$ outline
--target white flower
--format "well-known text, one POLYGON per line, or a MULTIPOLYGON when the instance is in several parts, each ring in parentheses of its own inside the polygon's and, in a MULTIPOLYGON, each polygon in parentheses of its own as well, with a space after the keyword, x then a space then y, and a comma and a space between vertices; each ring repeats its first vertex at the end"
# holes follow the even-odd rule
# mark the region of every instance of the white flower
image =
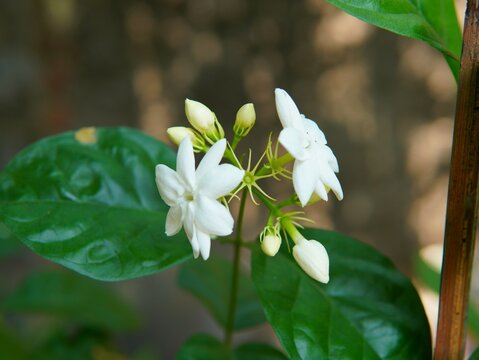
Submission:
POLYGON ((341 186, 335 174, 339 171, 337 160, 332 151, 327 145, 326 139, 323 133, 315 122, 306 118, 299 111, 296 105, 289 95, 283 89, 276 89, 275 94, 277 111, 284 129, 280 132, 279 141, 285 148, 295 159, 293 170, 293 182, 294 188, 302 205, 306 205, 314 193, 327 202, 328 198, 327 192, 331 189, 339 200, 342 200, 343 194, 341 186))
POLYGON ((302 237, 293 248, 293 256, 301 268, 311 277, 316 280, 325 284, 329 282, 329 258, 325 247, 317 241, 313 240, 307 240, 302 237))
POLYGON ((222 139, 214 144, 205 155, 195 172, 195 162, 192 144, 190 138, 186 137, 180 144, 177 156, 177 172, 162 164, 156 166, 156 181, 160 195, 167 205, 171 206, 166 219, 166 235, 171 236, 179 232, 183 226, 191 244, 195 259, 200 254, 205 260, 209 257, 211 236, 225 236, 232 233, 234 221, 228 209, 217 200, 232 191, 242 180, 245 172, 232 165, 226 164, 219 164, 226 149, 226 140, 222 139))

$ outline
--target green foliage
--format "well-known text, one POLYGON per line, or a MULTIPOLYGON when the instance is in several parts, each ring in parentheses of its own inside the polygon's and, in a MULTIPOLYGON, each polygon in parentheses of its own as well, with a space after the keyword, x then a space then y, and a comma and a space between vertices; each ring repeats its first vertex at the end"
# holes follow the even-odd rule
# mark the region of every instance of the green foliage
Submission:
POLYGON ((266 344, 254 343, 243 344, 232 351, 223 343, 215 338, 205 334, 196 334, 186 341, 176 356, 176 360, 286 360, 287 358, 278 350, 266 344))
POLYGON ((7 359, 18 360, 27 359, 27 354, 22 343, 5 325, 0 318, 0 359, 7 359))
POLYGON ((479 348, 475 348, 477 349, 472 353, 468 359, 471 360, 479 360, 479 348))
POLYGON ((303 233, 306 238, 320 240, 328 251, 331 263, 330 272, 331 281, 326 285, 317 282, 306 275, 295 262, 291 254, 286 253, 285 247, 273 258, 263 256, 259 246, 254 247, 252 259, 252 270, 253 278, 268 319, 289 355, 293 359, 424 359, 431 358, 431 342, 429 326, 419 297, 411 282, 394 267, 390 261, 369 246, 335 232, 307 228, 303 233))
POLYGON ((59 316, 76 322, 82 325, 115 332, 133 329, 137 326, 139 321, 132 309, 115 294, 103 285, 78 275, 66 271, 48 270, 35 273, 26 278, 20 286, 10 295, 0 302, 1 309, 6 312, 41 313, 59 316))
POLYGON ((404 36, 421 40, 442 52, 456 79, 458 79, 462 38, 453 0, 396 0, 392 1, 376 0, 365 1, 361 0, 327 0, 327 1, 348 13, 366 22, 404 36))
POLYGON ((21 242, 13 236, 13 235, 10 231, 4 224, 0 223, 0 258, 9 256, 19 250, 21 246, 21 242))
MULTIPOLYGON (((232 263, 216 255, 205 261, 191 261, 182 265, 179 273, 178 280, 179 286, 190 292, 198 298, 208 309, 220 326, 225 327, 226 325, 231 284, 232 263)), ((256 294, 256 291, 250 277, 243 273, 240 273, 238 295, 238 299, 235 317, 234 329, 239 330, 254 326, 263 323, 265 319, 263 311, 256 294)))
POLYGON ((175 153, 164 144, 135 130, 125 128, 97 129, 95 144, 77 142, 72 131, 44 139, 21 151, 0 175, 0 218, 16 236, 35 252, 51 260, 90 277, 103 280, 122 280, 156 273, 191 257, 191 249, 183 233, 168 239, 164 233, 167 207, 161 200, 155 185, 155 165, 161 163, 174 166, 175 153))

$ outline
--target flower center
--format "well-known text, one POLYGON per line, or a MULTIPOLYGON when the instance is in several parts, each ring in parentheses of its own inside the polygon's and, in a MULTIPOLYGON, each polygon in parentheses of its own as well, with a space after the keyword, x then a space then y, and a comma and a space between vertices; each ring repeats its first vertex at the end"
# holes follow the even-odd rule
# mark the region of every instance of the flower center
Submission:
POLYGON ((192 192, 186 192, 184 196, 185 200, 189 202, 193 201, 194 200, 194 196, 192 192))
POLYGON ((246 172, 244 176, 243 181, 246 185, 253 185, 255 183, 255 179, 254 174, 250 172, 246 172))

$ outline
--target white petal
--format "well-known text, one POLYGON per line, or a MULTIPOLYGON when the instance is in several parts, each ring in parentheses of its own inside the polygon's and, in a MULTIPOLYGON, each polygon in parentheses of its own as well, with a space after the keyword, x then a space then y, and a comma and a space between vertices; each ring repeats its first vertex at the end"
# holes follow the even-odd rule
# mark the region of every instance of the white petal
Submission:
POLYGON ((309 142, 323 145, 327 143, 324 133, 320 130, 317 124, 312 120, 303 117, 304 124, 305 130, 308 135, 308 139, 311 141, 309 142))
POLYGON ((328 163, 334 172, 339 172, 339 169, 338 162, 334 154, 331 149, 327 146, 326 145, 320 147, 320 150, 322 154, 327 160, 328 163))
POLYGON ((198 185, 197 190, 203 194, 213 199, 217 199, 228 194, 240 184, 244 175, 244 171, 230 164, 223 164, 218 166, 201 178, 197 177, 198 181, 198 185))
POLYGON ((340 184, 335 174, 328 164, 323 161, 323 163, 320 169, 320 174, 319 179, 334 192, 339 201, 343 199, 343 192, 340 184))
POLYGON ((171 236, 175 235, 176 234, 180 231, 182 225, 183 219, 183 212, 180 206, 176 204, 176 206, 171 207, 167 214, 165 228, 166 235, 171 236))
POLYGON ((188 238, 192 247, 194 258, 198 258, 200 252, 198 238, 197 240, 196 230, 194 222, 195 210, 193 204, 189 203, 185 208, 184 221, 183 225, 188 238))
POLYGON ((317 181, 315 188, 315 190, 314 190, 321 199, 325 201, 328 201, 328 197, 327 192, 328 192, 324 185, 321 181, 317 181))
POLYGON ((175 204, 179 197, 181 197, 185 190, 183 185, 178 176, 176 172, 165 165, 161 164, 157 165, 155 170, 156 174, 156 182, 160 195, 163 200, 167 205, 172 206, 175 204))
POLYGON ((293 169, 293 185, 296 193, 303 207, 308 203, 315 188, 317 182, 319 178, 319 171, 318 166, 313 159, 306 161, 295 161, 293 169))
POLYGON ((306 149, 307 144, 307 139, 304 132, 294 128, 284 128, 280 133, 278 140, 282 145, 295 159, 300 160, 305 160, 309 157, 309 153, 306 149))
POLYGON ((329 283, 329 258, 326 250, 322 244, 314 240, 301 239, 293 248, 293 256, 302 269, 311 277, 316 280, 323 283, 329 283))
POLYGON ((194 189, 195 183, 195 162, 192 143, 189 137, 185 137, 180 144, 177 155, 177 172, 179 176, 190 189, 194 189))
POLYGON ((214 144, 207 152, 201 161, 196 171, 196 178, 200 179, 217 167, 221 160, 224 154, 226 147, 226 139, 221 139, 214 144))
POLYGON ((196 237, 198 241, 200 254, 204 260, 207 260, 209 257, 211 245, 211 240, 209 235, 196 228, 196 237))
POLYGON ((275 99, 277 111, 280 121, 284 128, 291 127, 300 129, 303 129, 303 125, 300 113, 296 105, 292 99, 286 91, 282 89, 277 88, 275 91, 275 99))
POLYGON ((228 209, 217 201, 209 198, 207 196, 199 195, 195 201, 196 205, 195 212, 195 224, 203 231, 209 234, 214 235, 223 236, 231 234, 233 229, 234 221, 228 209))

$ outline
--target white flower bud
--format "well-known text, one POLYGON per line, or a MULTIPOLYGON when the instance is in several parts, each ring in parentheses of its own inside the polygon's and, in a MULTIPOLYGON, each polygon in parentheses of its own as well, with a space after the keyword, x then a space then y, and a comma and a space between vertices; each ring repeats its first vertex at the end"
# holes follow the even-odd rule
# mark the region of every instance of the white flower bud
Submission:
POLYGON ((193 100, 185 99, 185 112, 188 120, 193 127, 201 133, 205 133, 211 131, 215 128, 215 115, 208 107, 201 103, 193 100))
POLYGON ((317 241, 313 240, 307 240, 302 237, 293 248, 293 256, 299 265, 309 276, 318 281, 325 284, 329 282, 329 258, 325 247, 317 241))
POLYGON ((178 126, 176 127, 171 127, 167 129, 167 134, 173 143, 178 146, 185 137, 189 137, 193 145, 194 151, 198 152, 206 150, 205 142, 203 138, 194 130, 190 128, 178 126))
POLYGON ((273 235, 265 235, 261 243, 261 248, 266 255, 271 256, 275 256, 276 254, 279 250, 281 243, 281 239, 279 236, 273 235))
POLYGON ((249 103, 244 105, 238 110, 233 128, 234 133, 238 136, 243 137, 247 135, 253 127, 255 123, 256 117, 254 106, 252 103, 249 103))

